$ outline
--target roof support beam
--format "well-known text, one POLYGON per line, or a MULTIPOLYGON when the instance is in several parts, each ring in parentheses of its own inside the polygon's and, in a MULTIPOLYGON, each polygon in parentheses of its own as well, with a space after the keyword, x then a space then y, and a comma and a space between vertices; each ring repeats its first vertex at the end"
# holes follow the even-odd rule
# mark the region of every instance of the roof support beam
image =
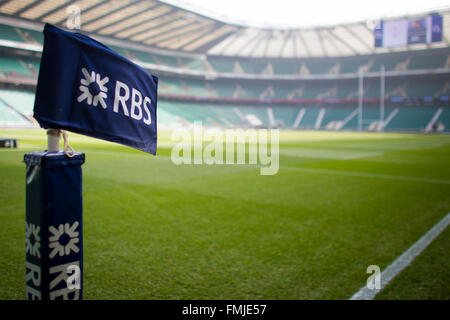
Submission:
POLYGON ((167 14, 173 9, 163 6, 151 7, 151 11, 145 11, 139 14, 132 17, 129 17, 120 22, 118 22, 110 26, 100 29, 99 32, 101 34, 109 34, 113 35, 119 33, 125 33, 129 30, 133 29, 141 25, 145 25, 154 19, 158 19, 167 14))
MULTIPOLYGON (((48 11, 36 18, 36 20, 38 19, 42 19, 42 18, 59 10, 68 5, 68 3, 63 3, 62 1, 61 5, 60 5, 56 7, 51 10, 48 11)), ((70 6, 70 3, 69 4, 70 6)))
POLYGON ((122 8, 119 8, 116 10, 107 14, 107 15, 95 20, 91 21, 85 25, 88 31, 93 32, 98 32, 98 30, 102 29, 115 24, 122 22, 122 21, 133 17, 139 14, 144 11, 150 10, 156 6, 150 2, 143 2, 137 1, 122 8))
POLYGON ((332 33, 330 32, 331 35, 348 48, 356 55, 359 55, 359 52, 344 39, 343 39, 338 35, 336 33, 332 33))
POLYGON ((287 44, 290 40, 291 36, 291 32, 289 31, 287 31, 286 34, 283 34, 283 42, 281 46, 280 45, 280 50, 278 54, 279 57, 283 57, 283 53, 287 45, 287 44))
MULTIPOLYGON (((256 32, 254 36, 248 41, 244 43, 238 48, 237 47, 237 52, 241 52, 245 50, 244 49, 249 47, 250 46, 254 46, 253 43, 255 43, 260 36, 260 33, 258 32, 256 32)), ((245 29, 242 29, 238 32, 241 33, 245 33, 245 29)))
POLYGON ((366 42, 361 39, 360 35, 356 34, 349 26, 343 26, 344 29, 350 34, 354 37, 361 43, 362 43, 364 47, 368 48, 370 52, 373 50, 373 47, 368 45, 366 42))
POLYGON ((324 54, 324 56, 329 56, 329 55, 324 44, 324 40, 323 38, 322 31, 323 30, 320 29, 316 30, 317 36, 318 34, 319 43, 321 47, 322 51, 324 54))
POLYGON ((311 52, 305 40, 302 35, 302 31, 299 30, 298 33, 298 40, 299 38, 303 46, 304 47, 307 54, 307 57, 311 57, 311 52))
POLYGON ((267 35, 265 31, 261 31, 256 39, 253 44, 251 50, 250 48, 248 56, 253 57, 256 50, 256 49, 261 42, 262 41, 267 37, 267 35))
MULTIPOLYGON (((130 1, 125 1, 121 0, 121 1, 110 3, 111 9, 109 12, 108 10, 104 13, 97 16, 92 19, 88 20, 88 22, 83 22, 83 18, 82 17, 82 22, 87 25, 95 22, 109 15, 113 14, 118 11, 137 3, 140 0, 130 1)), ((93 13, 95 9, 101 6, 105 6, 104 7, 109 5, 106 0, 106 2, 101 3, 97 5, 92 8, 89 8, 86 13, 93 13)))
MULTIPOLYGON (((22 8, 15 12, 15 15, 20 16, 20 14, 33 7, 36 5, 37 5, 42 1, 36 0, 22 8)), ((14 2, 17 0, 10 0, 12 1, 8 1, 10 2, 14 2)))

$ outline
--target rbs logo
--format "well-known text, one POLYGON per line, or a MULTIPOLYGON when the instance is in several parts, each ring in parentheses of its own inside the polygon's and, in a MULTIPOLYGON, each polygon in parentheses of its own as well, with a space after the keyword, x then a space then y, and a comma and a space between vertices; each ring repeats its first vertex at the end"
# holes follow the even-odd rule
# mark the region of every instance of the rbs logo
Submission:
MULTIPOLYGON (((130 96, 130 88, 124 83, 118 80, 115 82, 115 89, 113 107, 113 112, 118 113, 120 109, 124 115, 132 118, 138 121, 142 120, 146 125, 150 125, 152 121, 149 108, 151 104, 151 100, 148 96, 143 97, 141 92, 132 87, 130 96), (131 100, 129 103, 130 97, 131 95, 131 100)), ((107 99, 108 87, 105 87, 109 81, 108 77, 102 78, 100 74, 92 70, 90 74, 86 68, 82 68, 82 73, 84 78, 80 79, 80 86, 79 88, 81 93, 78 97, 76 101, 81 102, 85 100, 88 105, 93 105, 95 108, 99 103, 103 109, 107 109, 107 105, 105 99, 107 99)))

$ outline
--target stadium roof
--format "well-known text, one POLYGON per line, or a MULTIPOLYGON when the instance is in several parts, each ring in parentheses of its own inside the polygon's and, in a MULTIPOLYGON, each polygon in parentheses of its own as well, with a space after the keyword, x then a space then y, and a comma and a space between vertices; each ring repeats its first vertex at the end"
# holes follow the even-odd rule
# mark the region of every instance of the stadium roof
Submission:
POLYGON ((361 21, 387 19, 391 17, 420 14, 426 12, 441 11, 450 9, 450 2, 446 0, 382 0, 372 1, 350 0, 316 0, 312 1, 272 0, 228 0, 224 1, 216 0, 162 0, 162 1, 227 23, 253 27, 281 29, 286 28, 307 28, 331 26, 361 21))
POLYGON ((81 11, 81 30, 94 36, 106 37, 125 42, 131 42, 157 49, 199 54, 252 57, 291 58, 358 55, 449 46, 450 22, 450 11, 439 12, 443 15, 443 42, 430 44, 418 44, 407 47, 390 49, 382 48, 374 48, 373 22, 364 21, 325 27, 305 28, 271 28, 251 27, 227 22, 159 1, 151 0, 81 0, 77 1, 61 0, 2 0, 0 4, 0 15, 4 17, 12 17, 22 21, 36 22, 42 24, 47 22, 63 27, 67 27, 67 23, 74 11, 70 9, 70 5, 77 5, 81 11))

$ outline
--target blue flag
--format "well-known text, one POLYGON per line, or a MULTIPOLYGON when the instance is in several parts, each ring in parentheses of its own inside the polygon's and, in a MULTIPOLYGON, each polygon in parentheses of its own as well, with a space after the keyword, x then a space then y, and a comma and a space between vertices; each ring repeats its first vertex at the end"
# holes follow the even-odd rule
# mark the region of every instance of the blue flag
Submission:
POLYGON ((156 109, 157 105, 157 90, 158 78, 150 74, 142 68, 95 40, 83 34, 67 32, 46 23, 44 30, 44 46, 41 61, 34 108, 34 116, 42 128, 63 129, 129 146, 156 155, 157 143, 156 109))

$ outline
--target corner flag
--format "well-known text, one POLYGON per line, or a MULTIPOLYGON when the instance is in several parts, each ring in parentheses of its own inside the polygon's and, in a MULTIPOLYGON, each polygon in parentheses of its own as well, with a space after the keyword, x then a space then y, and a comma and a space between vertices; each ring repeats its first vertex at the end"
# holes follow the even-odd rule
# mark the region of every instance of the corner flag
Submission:
POLYGON ((157 106, 157 92, 158 78, 150 74, 142 68, 95 40, 83 34, 67 32, 47 23, 44 28, 44 46, 42 55, 34 108, 34 116, 42 128, 64 129, 85 135, 126 145, 156 155, 157 143, 156 110, 157 106))

